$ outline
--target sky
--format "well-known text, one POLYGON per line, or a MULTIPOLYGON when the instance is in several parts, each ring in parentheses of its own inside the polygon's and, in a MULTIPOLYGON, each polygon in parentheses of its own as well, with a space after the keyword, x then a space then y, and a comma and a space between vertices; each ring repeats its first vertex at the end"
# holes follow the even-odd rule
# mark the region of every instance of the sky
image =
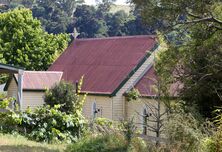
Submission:
MULTIPOLYGON (((116 0, 115 4, 122 5, 126 4, 126 1, 128 0, 116 0)), ((95 1, 97 0, 85 0, 85 3, 89 5, 92 5, 97 3, 95 1)))

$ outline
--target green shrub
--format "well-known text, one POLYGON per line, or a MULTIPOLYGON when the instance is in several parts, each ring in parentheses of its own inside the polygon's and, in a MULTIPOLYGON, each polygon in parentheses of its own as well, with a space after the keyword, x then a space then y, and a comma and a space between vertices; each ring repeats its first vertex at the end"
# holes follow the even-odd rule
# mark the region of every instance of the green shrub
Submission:
POLYGON ((59 110, 60 106, 58 105, 53 107, 47 106, 38 108, 33 111, 29 109, 26 110, 26 112, 22 113, 21 118, 22 118, 22 122, 20 126, 25 129, 26 134, 28 137, 37 141, 51 142, 56 141, 76 141, 78 137, 79 138, 83 131, 85 122, 84 123, 84 119, 80 114, 79 116, 71 114, 66 114, 66 113, 59 110))
POLYGON ((165 134, 168 141, 169 146, 170 150, 171 148, 175 148, 180 149, 177 151, 183 151, 187 152, 187 151, 191 152, 194 151, 198 151, 198 149, 200 145, 201 139, 203 139, 205 137, 203 133, 201 131, 201 127, 198 121, 189 113, 174 113, 170 115, 169 118, 165 124, 165 134))
POLYGON ((85 138, 74 144, 68 147, 66 151, 69 152, 114 152, 112 151, 119 152, 126 151, 127 145, 126 147, 126 143, 124 143, 124 139, 113 135, 109 136, 110 135, 107 135, 103 136, 99 136, 95 137, 85 138))
POLYGON ((101 135, 93 137, 90 137, 84 138, 78 142, 71 145, 67 147, 66 152, 145 152, 146 150, 146 145, 144 141, 140 138, 135 138, 133 139, 131 144, 129 145, 128 146, 127 142, 124 137, 120 134, 108 134, 104 135, 101 135))
POLYGON ((222 108, 220 108, 216 109, 213 113, 217 116, 214 119, 214 124, 216 125, 216 129, 213 129, 211 136, 208 137, 202 140, 202 148, 204 152, 221 152, 222 150, 222 108))
POLYGON ((134 137, 136 138, 132 138, 131 145, 132 145, 130 151, 133 152, 147 152, 147 147, 148 149, 147 144, 143 139, 139 137, 134 137))
POLYGON ((127 101, 131 101, 136 100, 141 96, 139 90, 134 88, 130 90, 126 95, 126 99, 127 101))
POLYGON ((111 127, 113 125, 113 121, 106 118, 96 118, 94 121, 95 124, 103 126, 111 127))
POLYGON ((5 109, 5 112, 0 112, 0 124, 1 132, 8 133, 17 132, 35 141, 54 142, 64 141, 68 142, 75 141, 80 137, 84 130, 85 125, 85 121, 80 111, 73 114, 68 114, 59 110, 61 105, 57 105, 53 107, 47 106, 41 107, 35 108, 37 109, 32 110, 28 108, 25 112, 18 112, 11 110, 8 106, 11 100, 5 100, 0 103, 0 107, 5 109))
POLYGON ((16 131, 18 123, 19 124, 21 124, 22 120, 21 116, 19 112, 16 112, 8 107, 11 102, 14 101, 14 98, 4 98, 6 99, 2 99, 4 100, 0 102, 0 106, 1 110, 0 115, 0 131, 4 133, 13 133, 11 132, 16 131))
POLYGON ((57 84, 56 84, 50 89, 46 91, 45 96, 45 102, 46 104, 51 106, 52 107, 59 104, 59 105, 63 105, 60 108, 61 111, 68 113, 75 113, 79 111, 78 109, 82 109, 82 107, 86 97, 86 94, 82 95, 82 96, 80 95, 81 87, 83 83, 83 78, 82 76, 78 84, 77 88, 75 88, 73 84, 68 82, 62 81, 57 84))
POLYGON ((51 106, 52 107, 59 104, 63 106, 60 107, 60 110, 67 113, 71 113, 75 110, 76 106, 77 103, 78 105, 78 97, 76 93, 76 90, 73 84, 63 81, 62 81, 57 84, 56 83, 53 87, 46 91, 45 95, 44 100, 46 104, 51 106))
POLYGON ((116 130, 115 123, 113 121, 106 118, 98 118, 94 119, 93 118, 90 122, 89 120, 89 128, 90 130, 88 131, 98 134, 105 134, 114 132, 116 130))

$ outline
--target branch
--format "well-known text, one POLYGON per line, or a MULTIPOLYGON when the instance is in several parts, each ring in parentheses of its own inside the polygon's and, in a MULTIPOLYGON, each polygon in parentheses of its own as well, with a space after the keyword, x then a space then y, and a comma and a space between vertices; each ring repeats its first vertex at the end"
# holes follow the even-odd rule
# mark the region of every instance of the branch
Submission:
POLYGON ((205 17, 203 18, 197 19, 184 22, 183 22, 179 24, 188 24, 195 23, 206 22, 210 22, 210 21, 214 22, 214 21, 213 17, 205 17))
MULTIPOLYGON (((186 8, 187 14, 194 18, 198 18, 196 20, 190 21, 192 23, 204 21, 210 21, 215 22, 219 24, 222 24, 222 21, 219 19, 215 17, 214 16, 212 12, 210 12, 210 15, 212 16, 207 17, 203 17, 200 15, 193 14, 193 13, 188 10, 188 8, 186 8)), ((189 23, 188 21, 187 23, 189 23)))
POLYGON ((186 8, 187 14, 191 16, 191 17, 198 18, 203 18, 200 16, 192 13, 187 9, 189 8, 186 8))

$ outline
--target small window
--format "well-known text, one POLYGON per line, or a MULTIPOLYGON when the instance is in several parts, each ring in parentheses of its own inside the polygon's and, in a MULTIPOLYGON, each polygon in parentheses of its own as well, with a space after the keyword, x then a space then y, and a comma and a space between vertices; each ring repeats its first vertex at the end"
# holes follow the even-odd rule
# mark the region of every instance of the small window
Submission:
POLYGON ((142 124, 143 126, 142 125, 143 129, 143 134, 146 135, 147 135, 147 123, 148 117, 148 113, 146 108, 143 108, 143 116, 142 114, 143 119, 141 120, 143 120, 142 124))

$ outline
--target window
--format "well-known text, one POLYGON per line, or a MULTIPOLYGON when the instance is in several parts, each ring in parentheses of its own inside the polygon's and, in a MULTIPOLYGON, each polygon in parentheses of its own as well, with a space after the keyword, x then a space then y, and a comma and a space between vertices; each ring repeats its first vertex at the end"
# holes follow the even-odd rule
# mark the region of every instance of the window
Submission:
POLYGON ((143 134, 146 135, 147 135, 147 123, 148 117, 148 113, 146 108, 143 108, 143 112, 142 117, 143 115, 143 122, 142 123, 143 127, 142 125, 143 129, 143 134))

